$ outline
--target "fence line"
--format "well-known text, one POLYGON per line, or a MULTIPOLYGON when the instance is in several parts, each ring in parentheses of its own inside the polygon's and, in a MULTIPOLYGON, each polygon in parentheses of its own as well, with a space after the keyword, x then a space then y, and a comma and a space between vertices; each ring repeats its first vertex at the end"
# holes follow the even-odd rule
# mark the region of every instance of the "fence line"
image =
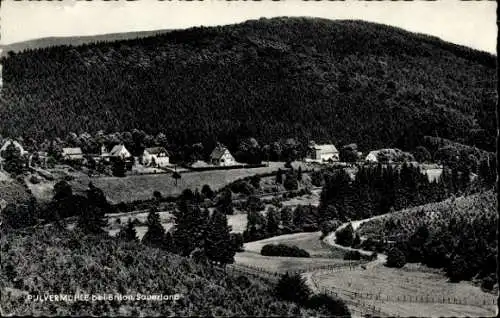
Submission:
MULTIPOLYGON (((427 303, 448 304, 467 305, 482 306, 497 305, 497 299, 493 297, 480 299, 474 298, 451 297, 431 295, 404 295, 392 296, 380 294, 375 294, 330 287, 331 288, 321 288, 330 294, 342 295, 354 298, 355 299, 360 299, 371 300, 379 302, 389 302, 412 303, 427 303)), ((320 287, 313 274, 311 278, 316 287, 320 287)))

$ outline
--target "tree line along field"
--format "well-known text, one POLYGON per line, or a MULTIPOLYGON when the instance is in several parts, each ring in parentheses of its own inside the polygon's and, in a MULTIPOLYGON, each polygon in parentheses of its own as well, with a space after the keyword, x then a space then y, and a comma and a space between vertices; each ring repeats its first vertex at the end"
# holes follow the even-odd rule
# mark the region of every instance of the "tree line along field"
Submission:
POLYGON ((74 231, 64 230, 55 231, 49 227, 40 229, 15 231, 1 235, 2 269, 0 274, 1 304, 2 311, 7 314, 22 315, 73 315, 168 316, 172 315, 179 316, 304 316, 328 314, 320 310, 308 309, 289 302, 281 301, 270 291, 272 287, 261 281, 227 273, 216 268, 195 263, 194 261, 136 243, 123 241, 107 236, 87 236, 83 237, 74 231), (26 293, 41 294, 48 291, 65 294, 83 293, 96 294, 109 293, 132 294, 182 294, 182 298, 176 302, 162 301, 139 301, 127 302, 110 301, 94 302, 59 302, 56 307, 52 302, 25 302, 26 293))

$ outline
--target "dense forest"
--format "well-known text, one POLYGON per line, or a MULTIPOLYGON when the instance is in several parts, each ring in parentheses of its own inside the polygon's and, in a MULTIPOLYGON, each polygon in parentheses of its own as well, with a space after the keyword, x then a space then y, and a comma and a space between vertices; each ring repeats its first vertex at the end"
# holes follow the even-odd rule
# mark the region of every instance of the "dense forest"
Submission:
POLYGON ((344 222, 350 220, 358 220, 429 203, 442 201, 452 196, 469 194, 491 189, 495 187, 496 177, 496 162, 492 160, 489 166, 486 161, 481 161, 477 170, 473 172, 469 166, 463 166, 455 168, 445 167, 437 180, 430 181, 427 175, 418 167, 405 163, 398 167, 381 165, 360 167, 354 181, 345 170, 322 172, 325 180, 320 200, 319 213, 320 221, 340 220, 344 222))
POLYGON ((174 144, 181 145, 218 140, 234 150, 244 138, 254 137, 265 145, 282 138, 294 138, 302 142, 313 139, 319 142, 331 141, 338 144, 358 143, 361 151, 385 147, 413 148, 426 135, 446 138, 492 151, 494 147, 495 126, 496 80, 495 56, 388 26, 358 21, 334 21, 304 18, 276 18, 256 20, 229 26, 192 28, 140 39, 95 43, 78 46, 59 46, 10 54, 1 60, 3 67, 3 86, 0 105, 0 134, 38 139, 67 136, 69 132, 82 133, 128 131, 140 129, 154 135, 163 131, 174 144))

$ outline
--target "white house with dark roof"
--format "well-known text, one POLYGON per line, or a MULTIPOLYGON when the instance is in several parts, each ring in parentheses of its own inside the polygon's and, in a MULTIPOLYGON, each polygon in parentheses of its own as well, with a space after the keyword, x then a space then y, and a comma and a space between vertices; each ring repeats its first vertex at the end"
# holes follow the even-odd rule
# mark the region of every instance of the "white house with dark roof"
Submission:
POLYGON ((221 146, 217 146, 212 152, 210 156, 210 162, 212 165, 223 166, 227 166, 236 165, 237 163, 235 159, 226 147, 221 146))
POLYGON ((80 147, 69 147, 65 148, 62 148, 62 156, 64 160, 74 161, 79 160, 83 160, 84 158, 83 153, 80 147))
POLYGON ((319 162, 330 161, 339 161, 339 152, 336 147, 332 144, 316 144, 313 140, 309 145, 309 149, 307 157, 308 161, 315 161, 319 162))
POLYGON ((115 145, 109 153, 109 156, 115 158, 119 158, 123 159, 131 157, 131 155, 129 151, 127 150, 123 144, 119 144, 121 145, 115 145))
POLYGON ((160 167, 165 167, 169 165, 169 158, 170 154, 168 152, 164 147, 151 147, 149 148, 145 148, 143 153, 142 158, 143 165, 148 165, 160 167))

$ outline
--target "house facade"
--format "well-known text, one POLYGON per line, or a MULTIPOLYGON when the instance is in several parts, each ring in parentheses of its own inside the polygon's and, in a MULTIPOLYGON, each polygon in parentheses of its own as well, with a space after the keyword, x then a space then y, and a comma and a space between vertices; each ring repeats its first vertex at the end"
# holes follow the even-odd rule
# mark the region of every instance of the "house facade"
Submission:
POLYGON ((235 159, 226 147, 216 147, 212 152, 210 156, 210 164, 220 166, 229 166, 237 164, 235 159))
POLYGON ((130 152, 127 150, 123 144, 119 144, 121 145, 115 145, 109 153, 109 157, 115 158, 119 158, 123 159, 130 158, 131 156, 130 152))
POLYGON ((62 148, 62 156, 64 160, 73 161, 83 161, 84 158, 83 153, 80 147, 72 147, 70 148, 62 148))
POLYGON ((166 149, 162 147, 152 147, 150 148, 146 148, 143 153, 142 158, 143 165, 149 165, 159 167, 165 167, 169 165, 169 156, 170 156, 166 149))
POLYGON ((336 147, 332 144, 316 144, 312 141, 309 146, 308 157, 309 160, 312 161, 322 162, 327 161, 339 161, 339 152, 336 147))

